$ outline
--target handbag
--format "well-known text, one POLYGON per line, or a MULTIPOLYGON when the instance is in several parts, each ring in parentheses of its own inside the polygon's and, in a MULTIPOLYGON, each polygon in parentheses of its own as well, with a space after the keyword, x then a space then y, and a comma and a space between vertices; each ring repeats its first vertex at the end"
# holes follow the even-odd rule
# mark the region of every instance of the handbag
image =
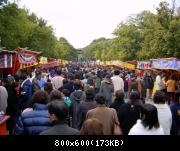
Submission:
POLYGON ((123 135, 123 133, 121 129, 119 124, 114 120, 113 121, 113 130, 112 134, 115 135, 123 135))

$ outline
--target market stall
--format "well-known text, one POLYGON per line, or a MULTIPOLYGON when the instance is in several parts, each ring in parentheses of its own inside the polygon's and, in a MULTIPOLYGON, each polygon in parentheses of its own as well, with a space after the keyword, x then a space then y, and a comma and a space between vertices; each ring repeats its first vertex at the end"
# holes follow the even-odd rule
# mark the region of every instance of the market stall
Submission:
POLYGON ((160 59, 151 59, 152 63, 152 68, 159 69, 160 69, 169 70, 167 69, 173 70, 180 71, 180 60, 176 58, 164 58, 160 59))
POLYGON ((151 61, 138 61, 137 63, 137 67, 136 67, 139 71, 141 77, 143 77, 146 70, 147 71, 148 69, 149 72, 153 70, 152 69, 151 61))
POLYGON ((180 79, 180 59, 174 58, 163 58, 159 59, 151 59, 152 67, 154 69, 163 70, 169 73, 169 75, 176 75, 177 78, 180 79))
POLYGON ((30 69, 32 67, 37 66, 39 61, 38 58, 41 53, 42 52, 39 52, 28 50, 24 48, 18 48, 14 50, 17 52, 17 56, 16 63, 19 68, 19 69, 26 70, 30 69))
POLYGON ((46 64, 45 61, 43 65, 42 63, 40 66, 41 69, 49 69, 54 68, 60 66, 60 63, 59 59, 48 58, 46 64))
POLYGON ((0 70, 2 75, 5 74, 13 74, 17 71, 16 62, 16 52, 14 51, 4 50, 0 50, 0 70))

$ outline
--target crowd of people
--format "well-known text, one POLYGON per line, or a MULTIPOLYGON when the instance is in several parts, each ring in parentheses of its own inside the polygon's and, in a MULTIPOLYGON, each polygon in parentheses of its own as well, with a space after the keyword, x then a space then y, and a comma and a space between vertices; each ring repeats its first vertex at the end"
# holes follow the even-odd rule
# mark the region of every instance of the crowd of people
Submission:
POLYGON ((114 122, 118 125, 123 135, 180 135, 180 83, 178 77, 173 74, 171 75, 167 75, 160 71, 153 73, 148 71, 141 75, 137 72, 123 69, 119 69, 112 67, 107 67, 97 66, 86 63, 72 63, 60 68, 60 67, 48 70, 42 70, 38 68, 34 69, 30 72, 18 71, 15 76, 10 75, 0 80, 0 112, 10 116, 10 118, 7 122, 8 134, 11 135, 115 135, 114 130, 114 122))

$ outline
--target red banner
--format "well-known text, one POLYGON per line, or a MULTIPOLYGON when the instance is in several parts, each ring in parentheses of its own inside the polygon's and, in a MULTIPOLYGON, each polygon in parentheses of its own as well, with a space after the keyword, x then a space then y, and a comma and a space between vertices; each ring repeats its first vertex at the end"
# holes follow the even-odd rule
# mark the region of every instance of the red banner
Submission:
POLYGON ((18 55, 20 65, 21 64, 35 64, 33 63, 37 62, 36 56, 33 54, 29 54, 20 52, 18 55))
POLYGON ((41 67, 42 69, 46 69, 56 67, 60 66, 59 65, 59 61, 52 61, 47 64, 42 64, 41 67))

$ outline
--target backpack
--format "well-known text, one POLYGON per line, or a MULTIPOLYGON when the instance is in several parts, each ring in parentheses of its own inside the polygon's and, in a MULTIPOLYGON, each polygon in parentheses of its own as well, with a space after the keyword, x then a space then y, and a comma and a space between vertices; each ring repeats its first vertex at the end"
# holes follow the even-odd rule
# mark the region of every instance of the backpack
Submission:
POLYGON ((64 97, 64 101, 67 106, 70 107, 71 107, 72 103, 72 102, 69 97, 64 97))

